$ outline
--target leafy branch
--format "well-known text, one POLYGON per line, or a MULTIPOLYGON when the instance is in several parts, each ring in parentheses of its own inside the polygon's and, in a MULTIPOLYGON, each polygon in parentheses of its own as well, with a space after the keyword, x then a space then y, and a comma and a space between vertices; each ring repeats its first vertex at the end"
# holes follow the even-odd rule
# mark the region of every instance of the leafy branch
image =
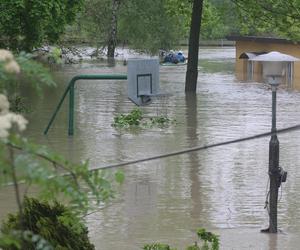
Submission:
MULTIPOLYGON (((69 162, 59 155, 53 153, 45 147, 38 146, 19 136, 15 135, 11 135, 8 139, 2 143, 2 147, 4 147, 10 152, 11 157, 10 161, 4 158, 0 158, 0 163, 4 167, 2 179, 6 180, 11 179, 16 187, 17 196, 20 196, 18 189, 18 183, 21 182, 27 186, 38 185, 41 190, 40 195, 47 199, 54 200, 62 194, 76 210, 78 212, 86 212, 91 206, 90 202, 91 198, 90 196, 94 197, 98 204, 114 196, 113 188, 111 183, 112 177, 109 173, 100 170, 91 172, 89 170, 87 161, 79 164, 74 164, 69 162), (13 151, 18 151, 17 155, 13 151), (17 171, 18 176, 14 175, 17 171)), ((117 182, 122 182, 122 173, 118 172, 114 175, 117 182)))

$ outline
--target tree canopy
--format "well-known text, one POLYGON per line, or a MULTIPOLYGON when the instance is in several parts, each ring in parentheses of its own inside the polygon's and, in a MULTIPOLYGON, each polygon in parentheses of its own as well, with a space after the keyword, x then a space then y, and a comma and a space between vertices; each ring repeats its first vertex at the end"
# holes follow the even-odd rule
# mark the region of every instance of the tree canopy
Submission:
POLYGON ((134 48, 154 53, 158 53, 158 49, 171 49, 174 44, 178 44, 184 37, 184 23, 180 22, 182 17, 180 14, 176 16, 169 12, 165 1, 157 0, 149 1, 131 0, 126 2, 120 12, 119 31, 119 39, 125 42, 134 48))
POLYGON ((241 34, 261 35, 265 35, 278 36, 285 38, 299 41, 300 37, 300 0, 288 0, 284 1, 280 0, 259 0, 255 1, 237 0, 231 0, 237 7, 237 9, 240 19, 242 25, 241 30, 241 34))
POLYGON ((78 11, 81 7, 84 1, 85 0, 41 0, 37 1, 29 0, 2 0, 0 3, 0 47, 9 48, 16 51, 24 50, 26 51, 30 51, 35 47, 41 46, 44 42, 54 43, 58 40, 60 35, 64 32, 66 25, 71 23, 75 18, 78 11))

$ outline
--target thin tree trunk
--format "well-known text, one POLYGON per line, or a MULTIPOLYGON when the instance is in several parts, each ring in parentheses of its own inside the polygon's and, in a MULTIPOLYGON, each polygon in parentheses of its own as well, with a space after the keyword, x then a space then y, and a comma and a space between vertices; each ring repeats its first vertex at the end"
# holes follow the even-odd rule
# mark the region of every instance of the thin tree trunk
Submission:
POLYGON ((194 0, 193 2, 193 6, 191 23, 189 39, 188 60, 186 76, 185 88, 185 92, 196 92, 197 85, 198 71, 198 61, 199 43, 199 39, 201 26, 202 14, 203 4, 203 0, 194 0))
POLYGON ((108 46, 107 57, 113 59, 115 54, 116 43, 117 39, 117 12, 119 8, 120 4, 120 0, 113 0, 112 7, 112 12, 111 25, 109 37, 108 42, 108 46))

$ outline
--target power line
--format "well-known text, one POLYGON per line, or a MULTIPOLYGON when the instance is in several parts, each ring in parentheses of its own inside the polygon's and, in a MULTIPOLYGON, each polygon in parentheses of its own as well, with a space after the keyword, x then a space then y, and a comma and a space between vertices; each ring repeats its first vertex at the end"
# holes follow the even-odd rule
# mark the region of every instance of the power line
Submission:
MULTIPOLYGON (((108 165, 101 167, 90 168, 89 171, 95 171, 104 169, 108 169, 126 166, 144 162, 160 159, 179 155, 205 150, 211 148, 228 145, 241 142, 257 139, 273 135, 274 134, 281 134, 294 131, 300 130, 300 124, 297 125, 277 130, 276 132, 268 132, 255 135, 238 139, 231 140, 223 142, 208 145, 195 147, 183 150, 154 156, 146 158, 129 161, 125 162, 108 165)), ((3 185, 1 186, 10 186, 14 184, 12 183, 7 183, 3 185)), ((60 175, 63 176, 68 176, 71 174, 67 173, 64 173, 60 175)), ((54 178, 55 178, 55 174, 54 176, 49 176, 49 179, 54 178)), ((20 184, 24 183, 24 181, 19 181, 20 184)))
POLYGON ((257 139, 273 135, 274 134, 281 134, 298 130, 300 130, 300 124, 297 125, 277 130, 276 132, 268 132, 255 135, 238 139, 231 140, 223 142, 208 145, 195 147, 183 150, 173 152, 154 156, 146 158, 129 161, 120 163, 117 163, 109 165, 102 167, 90 168, 90 171, 95 171, 101 169, 107 169, 120 167, 139 163, 170 157, 180 155, 197 151, 200 151, 205 150, 211 148, 228 145, 241 142, 257 139))

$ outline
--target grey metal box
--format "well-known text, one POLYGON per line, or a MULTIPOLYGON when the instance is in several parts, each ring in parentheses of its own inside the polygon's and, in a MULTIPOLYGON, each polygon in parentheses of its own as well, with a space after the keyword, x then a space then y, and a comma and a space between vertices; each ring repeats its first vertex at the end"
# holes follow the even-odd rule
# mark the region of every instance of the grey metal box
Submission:
POLYGON ((159 92, 159 59, 129 59, 128 62, 127 74, 128 80, 128 95, 129 99, 137 105, 145 105, 151 103, 151 97, 157 95, 159 92))

